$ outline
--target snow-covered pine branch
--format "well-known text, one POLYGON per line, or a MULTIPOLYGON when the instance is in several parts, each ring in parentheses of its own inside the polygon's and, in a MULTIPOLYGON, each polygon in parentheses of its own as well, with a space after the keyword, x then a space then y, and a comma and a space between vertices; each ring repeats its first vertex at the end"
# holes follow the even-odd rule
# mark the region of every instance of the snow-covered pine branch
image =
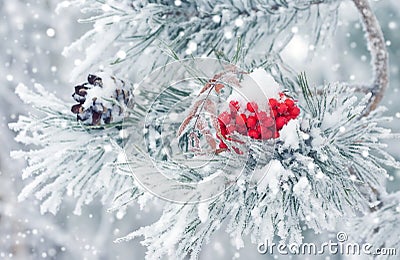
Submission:
MULTIPOLYGON (((233 154, 234 141, 227 141, 224 152, 216 154, 215 162, 226 162, 226 172, 221 174, 229 188, 216 199, 199 204, 166 204, 161 219, 152 225, 141 228, 118 241, 123 241, 144 235, 148 260, 165 255, 182 258, 189 254, 195 259, 203 245, 224 222, 237 248, 243 247, 243 235, 250 235, 254 243, 277 237, 285 242, 301 242, 303 222, 314 231, 333 230, 338 219, 354 218, 356 212, 367 213, 376 193, 384 193, 386 173, 384 166, 400 168, 399 164, 384 150, 385 146, 380 140, 396 136, 379 125, 390 119, 382 116, 384 109, 376 108, 387 82, 385 75, 386 50, 378 48, 383 42, 376 20, 362 0, 354 0, 362 14, 377 74, 372 93, 360 99, 356 97, 356 91, 338 83, 313 89, 308 86, 304 76, 299 77, 298 85, 287 79, 294 74, 279 55, 293 37, 292 26, 303 27, 313 22, 312 38, 316 45, 335 28, 339 1, 335 0, 267 1, 218 1, 212 3, 208 1, 119 1, 87 0, 83 1, 64 1, 60 6, 71 4, 80 5, 91 17, 81 21, 94 23, 94 28, 64 51, 65 55, 73 51, 85 50, 85 57, 80 66, 74 70, 72 77, 76 78, 100 66, 107 67, 111 62, 118 73, 135 80, 170 60, 163 52, 169 49, 174 51, 175 58, 201 55, 223 57, 234 61, 250 71, 259 66, 269 69, 284 87, 291 90, 301 89, 299 103, 302 113, 299 118, 286 122, 276 139, 277 143, 271 160, 262 160, 255 166, 245 160, 244 174, 237 179, 228 176, 241 165, 240 155, 233 154), (266 176, 253 187, 248 178, 251 172, 266 176), (228 161, 230 151, 237 160, 228 161)), ((175 161, 170 161, 164 148, 168 149, 172 138, 161 145, 160 114, 146 115, 150 123, 143 128, 137 128, 137 118, 149 111, 128 110, 128 115, 134 122, 125 124, 119 118, 113 123, 106 114, 112 108, 104 109, 102 102, 112 105, 119 100, 98 100, 108 93, 93 87, 91 94, 85 84, 75 89, 78 103, 72 110, 82 122, 77 122, 65 104, 38 84, 33 91, 20 84, 16 93, 40 113, 20 117, 17 123, 9 124, 18 133, 17 140, 33 148, 27 151, 15 151, 12 156, 27 158, 29 165, 22 174, 24 178, 34 178, 19 195, 20 200, 32 195, 43 201, 40 211, 56 213, 64 195, 78 197, 75 213, 79 214, 83 204, 88 203, 99 195, 106 204, 114 199, 113 209, 118 210, 135 201, 146 203, 148 195, 131 175, 131 171, 138 171, 156 186, 163 187, 162 179, 152 179, 156 172, 144 158, 149 154, 156 159, 157 166, 169 176, 177 176, 186 182, 203 180, 217 172, 215 166, 196 172, 175 161), (125 143, 134 143, 143 138, 150 143, 149 150, 132 149, 127 151, 135 160, 126 160, 124 155, 125 143), (81 102, 81 96, 88 98, 81 102)), ((193 93, 182 91, 158 92, 149 87, 148 91, 139 94, 140 99, 149 102, 158 96, 154 111, 166 111, 169 104, 177 104, 179 117, 187 107, 178 100, 193 93)), ((242 146, 251 145, 251 152, 260 153, 265 148, 248 137, 242 146)), ((183 190, 185 184, 174 188, 183 190)), ((175 134, 170 128, 168 134, 175 134)))
POLYGON ((41 207, 41 213, 48 212, 55 214, 65 196, 72 196, 78 199, 74 214, 80 214, 82 205, 89 203, 97 196, 101 197, 102 203, 110 203, 118 192, 123 190, 130 185, 131 177, 117 174, 115 163, 123 161, 122 147, 124 137, 118 126, 118 122, 104 126, 88 126, 78 122, 75 116, 70 112, 70 105, 47 91, 39 84, 35 84, 35 89, 31 90, 21 84, 16 88, 16 92, 25 103, 31 105, 32 110, 28 117, 21 115, 17 122, 9 124, 10 128, 18 133, 16 140, 31 148, 24 151, 12 151, 13 158, 25 158, 28 162, 28 167, 24 170, 22 178, 32 180, 21 192, 18 199, 23 200, 30 196, 34 196, 38 199, 43 201, 41 207))
MULTIPOLYGON (((81 6, 83 12, 90 16, 80 21, 93 23, 93 29, 89 31, 69 47, 65 48, 64 55, 81 50, 85 52, 81 65, 75 68, 72 74, 72 78, 77 78, 88 71, 97 70, 99 65, 106 66, 113 63, 113 68, 118 74, 138 81, 154 69, 167 63, 169 59, 163 52, 170 47, 182 58, 194 56, 214 56, 219 54, 231 58, 235 56, 239 37, 243 60, 237 61, 242 68, 249 69, 259 67, 267 62, 277 64, 274 60, 279 58, 279 54, 288 44, 297 30, 306 29, 310 36, 310 43, 317 47, 335 30, 337 19, 337 13, 340 0, 296 0, 282 1, 278 0, 264 1, 210 1, 206 0, 196 1, 175 1, 171 0, 163 1, 126 1, 85 0, 87 1, 64 1, 59 8, 71 4, 81 6)), ((284 69, 277 69, 275 73, 284 72, 284 69)), ((277 80, 284 77, 277 76, 277 80)))
MULTIPOLYGON (((382 195, 378 205, 376 205, 379 209, 364 216, 357 218, 350 222, 348 229, 353 237, 355 241, 366 241, 373 246, 371 250, 372 251, 378 248, 393 248, 397 250, 397 254, 400 247, 400 196, 400 192, 382 195)), ((378 257, 378 259, 390 259, 390 255, 383 255, 378 257)), ((392 256, 394 260, 397 256, 392 256)))
POLYGON ((337 221, 354 218, 358 212, 369 212, 369 201, 374 199, 365 195, 373 196, 373 190, 383 191, 387 174, 384 166, 400 168, 400 164, 384 150, 385 146, 380 140, 396 136, 379 125, 391 119, 382 115, 384 109, 380 108, 361 118, 362 113, 368 104, 369 95, 359 99, 355 96, 355 89, 350 89, 344 84, 337 83, 324 86, 320 89, 309 88, 304 76, 299 76, 299 86, 304 94, 299 103, 303 111, 301 117, 288 123, 281 131, 281 136, 277 141, 274 158, 266 164, 261 164, 259 168, 247 168, 248 171, 268 172, 255 188, 251 188, 245 173, 236 180, 236 184, 214 200, 198 204, 166 204, 160 220, 151 225, 141 228, 118 240, 119 242, 132 239, 139 236, 144 236, 143 244, 147 246, 147 259, 156 259, 166 255, 180 260, 190 253, 191 259, 196 259, 203 245, 209 241, 211 235, 225 223, 229 224, 227 230, 237 248, 243 247, 243 235, 250 235, 253 243, 259 243, 267 240, 272 241, 276 235, 284 242, 302 242, 302 223, 318 233, 324 230, 334 230, 337 221))

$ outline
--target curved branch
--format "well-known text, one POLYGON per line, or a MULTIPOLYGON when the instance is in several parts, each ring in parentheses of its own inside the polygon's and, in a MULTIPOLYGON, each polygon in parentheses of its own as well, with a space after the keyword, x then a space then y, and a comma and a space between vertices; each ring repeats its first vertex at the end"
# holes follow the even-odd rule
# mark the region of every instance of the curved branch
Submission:
POLYGON ((371 55, 371 63, 373 70, 373 80, 372 85, 367 88, 365 92, 371 92, 372 94, 368 105, 364 111, 363 116, 367 115, 376 108, 383 97, 389 81, 388 64, 388 55, 384 38, 380 25, 376 17, 371 8, 368 0, 353 0, 354 3, 360 14, 366 36, 369 51, 371 55))

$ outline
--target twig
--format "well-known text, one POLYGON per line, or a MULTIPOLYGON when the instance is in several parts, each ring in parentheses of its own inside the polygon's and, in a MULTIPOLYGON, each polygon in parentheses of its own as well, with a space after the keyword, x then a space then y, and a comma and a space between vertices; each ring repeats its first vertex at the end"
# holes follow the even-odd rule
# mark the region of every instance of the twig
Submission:
MULTIPOLYGON (((364 30, 366 33, 365 38, 366 36, 369 51, 371 56, 371 63, 373 70, 373 81, 371 86, 367 90, 362 92, 372 93, 371 97, 362 115, 366 116, 378 106, 383 97, 389 81, 388 64, 388 55, 384 38, 380 25, 375 15, 372 10, 368 0, 353 0, 353 1, 361 16, 364 30)), ((376 196, 378 200, 381 195, 379 191, 371 187, 372 191, 376 196)), ((373 207, 369 209, 372 213, 377 210, 377 207, 373 207)))
POLYGON ((371 92, 370 90, 371 86, 367 84, 346 84, 347 88, 352 89, 354 89, 355 92, 360 93, 367 94, 371 92))
POLYGON ((371 55, 371 63, 373 70, 373 80, 372 85, 365 90, 372 93, 372 95, 367 106, 363 112, 363 116, 367 115, 376 108, 383 97, 389 81, 388 64, 388 55, 382 31, 376 17, 371 8, 368 0, 353 0, 354 3, 360 14, 366 36, 369 51, 371 55))

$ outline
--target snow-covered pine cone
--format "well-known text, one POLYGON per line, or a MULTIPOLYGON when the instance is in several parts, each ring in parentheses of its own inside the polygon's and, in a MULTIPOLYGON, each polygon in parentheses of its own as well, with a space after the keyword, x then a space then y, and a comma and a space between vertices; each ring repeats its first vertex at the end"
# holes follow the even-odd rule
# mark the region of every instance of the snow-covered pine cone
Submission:
POLYGON ((124 81, 117 78, 104 72, 100 72, 95 75, 89 74, 86 82, 80 85, 75 86, 75 91, 72 96, 79 104, 73 105, 71 109, 72 112, 77 115, 77 120, 89 125, 96 125, 109 124, 109 123, 121 120, 123 116, 124 109, 132 99, 130 90, 131 86, 124 81))

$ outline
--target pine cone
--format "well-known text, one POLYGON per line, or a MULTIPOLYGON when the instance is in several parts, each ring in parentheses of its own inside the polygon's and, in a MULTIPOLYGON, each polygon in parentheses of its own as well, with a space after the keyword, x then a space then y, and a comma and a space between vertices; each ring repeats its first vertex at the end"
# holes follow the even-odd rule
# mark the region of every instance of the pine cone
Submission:
POLYGON ((129 103, 131 98, 130 86, 124 81, 100 71, 100 76, 89 74, 86 82, 80 85, 75 86, 75 92, 71 95, 78 104, 72 105, 71 112, 77 115, 77 120, 89 125, 97 125, 108 124, 114 121, 122 120, 124 109, 129 103))

